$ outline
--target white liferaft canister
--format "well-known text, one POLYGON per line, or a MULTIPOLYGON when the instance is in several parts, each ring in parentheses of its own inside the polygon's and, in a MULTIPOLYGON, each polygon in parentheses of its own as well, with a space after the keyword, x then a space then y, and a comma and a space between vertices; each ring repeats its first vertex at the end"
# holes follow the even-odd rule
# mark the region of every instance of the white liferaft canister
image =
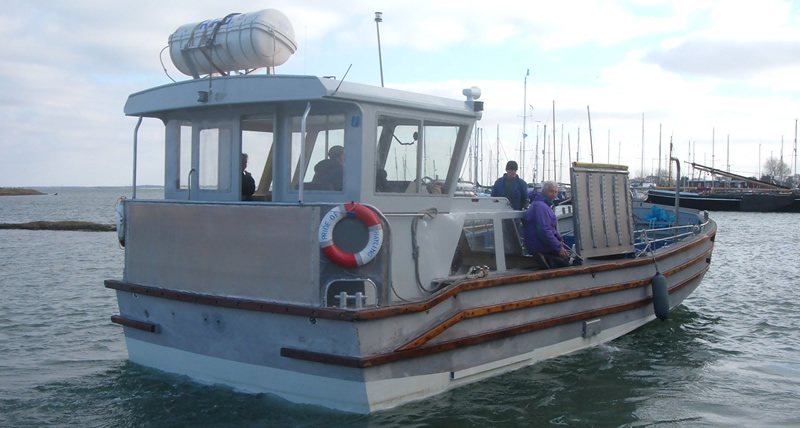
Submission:
POLYGON ((169 52, 173 63, 178 70, 187 75, 196 77, 209 74, 276 66, 284 64, 297 49, 292 24, 283 13, 274 9, 267 9, 243 14, 232 14, 225 17, 181 26, 169 37, 169 52))

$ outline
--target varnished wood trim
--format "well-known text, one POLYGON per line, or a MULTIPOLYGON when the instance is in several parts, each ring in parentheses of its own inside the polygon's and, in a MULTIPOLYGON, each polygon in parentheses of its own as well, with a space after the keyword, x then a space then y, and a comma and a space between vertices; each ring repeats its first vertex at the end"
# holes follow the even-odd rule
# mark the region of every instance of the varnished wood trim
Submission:
MULTIPOLYGON (((292 348, 281 348, 280 355, 284 357, 327 364, 356 368, 365 368, 433 354, 536 331, 561 325, 595 318, 644 306, 652 302, 652 296, 626 303, 544 320, 454 339, 444 342, 412 349, 391 352, 362 357, 346 356, 316 352, 292 348)), ((706 273, 708 269, 707 264, 703 270, 671 288, 670 293, 686 286, 706 273)))
MULTIPOLYGON (((651 277, 640 280, 576 291, 549 295, 535 298, 463 310, 399 347, 396 351, 403 351, 419 347, 426 343, 461 321, 501 312, 505 312, 580 298, 641 287, 651 283, 651 277)), ((670 276, 703 260, 710 255, 710 251, 697 258, 662 273, 666 276, 670 276)), ((670 292, 679 288, 675 286, 670 292)))
POLYGON ((156 330, 156 325, 152 323, 136 320, 118 315, 112 315, 110 320, 114 323, 148 332, 154 333, 156 330))
MULTIPOLYGON (((590 264, 549 270, 494 276, 464 281, 439 294, 427 300, 410 304, 361 310, 354 314, 353 320, 364 320, 390 317, 410 313, 426 311, 440 303, 462 292, 477 289, 518 284, 533 281, 585 274, 591 274, 629 268, 653 263, 653 257, 641 257, 634 259, 611 260, 601 264, 590 264)), ((716 226, 704 236, 693 242, 675 246, 662 254, 655 257, 655 261, 661 261, 677 254, 700 245, 708 241, 712 241, 716 233, 716 226)), ((699 257, 690 261, 688 265, 698 262, 699 257)), ((710 250, 705 254, 710 254, 710 250)))
MULTIPOLYGON (((639 258, 611 261, 598 265, 576 266, 558 269, 511 274, 464 281, 424 301, 387 307, 355 310, 313 307, 293 304, 284 304, 252 299, 211 295, 193 292, 170 290, 158 287, 135 284, 117 280, 104 280, 105 287, 121 291, 184 302, 254 311, 345 321, 372 320, 425 311, 454 296, 466 291, 499 286, 505 286, 546 279, 597 273, 634 267, 653 263, 653 258, 639 258)), ((716 227, 705 236, 692 243, 677 246, 664 254, 656 257, 657 262, 678 252, 691 248, 714 238, 716 227)), ((701 257, 696 258, 664 275, 668 276, 678 270, 683 269, 709 255, 711 249, 701 257)))
POLYGON ((650 283, 650 279, 636 281, 571 292, 555 294, 529 299, 474 308, 464 310, 435 326, 429 330, 396 349, 398 351, 403 351, 419 347, 441 334, 451 327, 461 321, 502 312, 506 312, 565 301, 633 288, 641 287, 650 283))
POLYGON ((217 296, 185 291, 169 290, 157 287, 139 285, 117 280, 104 280, 105 287, 121 291, 142 295, 184 302, 261 312, 265 312, 299 316, 352 321, 353 317, 352 311, 329 308, 310 307, 293 304, 283 304, 235 297, 217 296))

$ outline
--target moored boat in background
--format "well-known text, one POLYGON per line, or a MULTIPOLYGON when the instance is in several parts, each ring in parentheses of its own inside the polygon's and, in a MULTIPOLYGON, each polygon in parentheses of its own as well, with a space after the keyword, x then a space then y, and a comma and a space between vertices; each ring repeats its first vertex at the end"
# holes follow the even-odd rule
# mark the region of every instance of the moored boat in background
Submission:
MULTIPOLYGON (((772 212, 800 212, 800 197, 791 192, 780 192, 733 190, 712 193, 680 192, 679 199, 681 206, 689 208, 712 211, 772 212)), ((649 189, 647 201, 656 204, 675 204, 675 190, 649 189)))
MULTIPOLYGON (((694 163, 688 163, 695 169, 728 178, 728 181, 714 180, 702 187, 698 187, 695 192, 684 191, 678 192, 678 198, 681 206, 696 209, 712 211, 771 212, 800 212, 800 193, 787 187, 746 177, 694 163)), ((647 202, 672 205, 675 201, 676 190, 648 188, 647 202)))

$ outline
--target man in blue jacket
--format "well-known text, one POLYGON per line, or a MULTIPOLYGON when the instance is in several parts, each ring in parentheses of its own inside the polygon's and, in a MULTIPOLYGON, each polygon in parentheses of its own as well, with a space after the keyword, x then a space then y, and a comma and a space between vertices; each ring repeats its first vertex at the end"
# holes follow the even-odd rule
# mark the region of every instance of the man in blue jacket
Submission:
POLYGON ((528 200, 527 191, 527 185, 524 180, 517 176, 518 165, 514 160, 507 162, 506 169, 506 173, 495 182, 492 188, 491 196, 496 197, 506 197, 510 202, 513 209, 518 210, 523 210, 527 205, 528 200))
POLYGON ((556 216, 551 206, 558 192, 558 185, 552 181, 544 181, 541 193, 530 192, 532 202, 524 217, 524 228, 523 235, 526 248, 530 254, 541 254, 550 268, 564 267, 569 265, 568 255, 563 245, 563 239, 558 231, 556 216))

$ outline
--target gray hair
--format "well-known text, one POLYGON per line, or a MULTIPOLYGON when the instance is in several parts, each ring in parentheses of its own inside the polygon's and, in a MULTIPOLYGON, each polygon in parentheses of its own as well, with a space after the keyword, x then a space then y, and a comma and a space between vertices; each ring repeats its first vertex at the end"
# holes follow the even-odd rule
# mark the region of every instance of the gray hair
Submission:
POLYGON ((558 185, 555 181, 549 180, 548 181, 544 181, 542 184, 542 191, 544 191, 548 188, 552 188, 557 190, 559 186, 558 185))

